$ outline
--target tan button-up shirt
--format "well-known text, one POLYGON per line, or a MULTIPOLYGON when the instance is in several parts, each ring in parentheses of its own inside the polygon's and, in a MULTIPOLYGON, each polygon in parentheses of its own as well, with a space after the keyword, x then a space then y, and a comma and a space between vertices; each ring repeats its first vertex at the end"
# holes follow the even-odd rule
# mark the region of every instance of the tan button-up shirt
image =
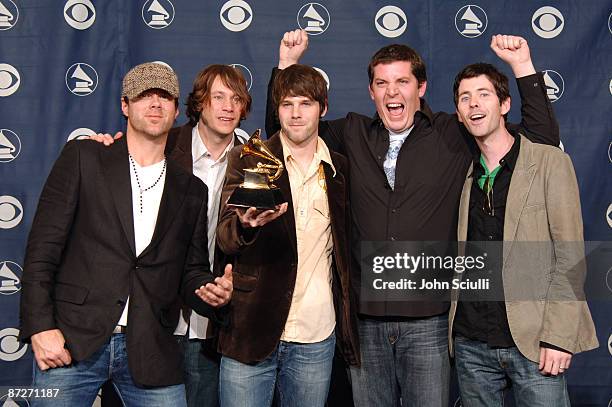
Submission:
POLYGON ((301 172, 285 140, 284 136, 281 132, 281 139, 288 177, 290 182, 296 229, 298 260, 297 276, 290 309, 281 340, 290 342, 309 343, 319 342, 325 339, 333 332, 335 325, 335 315, 332 292, 332 255, 333 247, 330 218, 322 161, 327 162, 334 169, 329 151, 323 140, 318 138, 317 149, 309 166, 305 173, 301 172))

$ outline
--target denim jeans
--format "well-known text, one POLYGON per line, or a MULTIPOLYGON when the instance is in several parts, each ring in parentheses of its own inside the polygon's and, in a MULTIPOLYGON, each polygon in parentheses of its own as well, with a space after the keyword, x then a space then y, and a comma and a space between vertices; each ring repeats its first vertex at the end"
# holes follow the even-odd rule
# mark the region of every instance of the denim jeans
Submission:
POLYGON ((400 405, 400 397, 402 407, 448 407, 450 368, 448 353, 447 326, 447 314, 424 318, 415 318, 394 322, 365 319, 359 319, 359 334, 361 353, 361 367, 350 367, 354 404, 358 407, 396 407, 400 405))
POLYGON ((263 361, 253 365, 244 364, 224 355, 221 360, 220 379, 220 401, 222 407, 265 407, 271 405, 276 385, 277 403, 282 407, 324 407, 329 387, 335 344, 335 334, 333 333, 326 339, 317 343, 293 343, 281 341, 273 353, 263 361))
POLYGON ((454 341, 456 368, 462 403, 463 407, 476 407, 503 406, 504 391, 511 387, 513 392, 516 407, 570 407, 570 402, 566 387, 566 381, 564 373, 557 376, 543 376, 538 369, 538 364, 524 357, 516 347, 492 349, 484 342, 470 340, 462 337, 456 337, 454 341))
POLYGON ((183 365, 187 405, 189 407, 216 407, 219 405, 218 398, 218 391, 220 360, 220 356, 211 349, 206 348, 207 344, 204 340, 196 339, 190 339, 186 336, 177 336, 177 340, 181 346, 183 353, 183 365))
POLYGON ((159 407, 174 406, 186 407, 184 384, 160 387, 138 387, 133 381, 128 368, 127 353, 124 334, 113 334, 108 342, 91 356, 83 361, 75 362, 66 367, 60 367, 41 371, 34 361, 34 374, 33 387, 59 389, 58 393, 56 398, 34 398, 29 402, 32 407, 42 406, 57 407, 91 406, 100 388, 105 381, 111 379, 118 394, 125 406, 159 407))

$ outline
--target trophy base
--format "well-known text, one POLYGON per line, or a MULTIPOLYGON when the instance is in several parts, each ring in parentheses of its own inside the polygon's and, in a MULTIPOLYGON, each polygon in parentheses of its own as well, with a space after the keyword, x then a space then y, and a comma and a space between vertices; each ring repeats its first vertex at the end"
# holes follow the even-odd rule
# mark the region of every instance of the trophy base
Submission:
POLYGON ((286 202, 279 188, 275 187, 268 189, 254 189, 241 187, 237 187, 230 197, 227 204, 232 206, 245 208, 254 207, 260 210, 266 210, 275 209, 276 205, 286 202))

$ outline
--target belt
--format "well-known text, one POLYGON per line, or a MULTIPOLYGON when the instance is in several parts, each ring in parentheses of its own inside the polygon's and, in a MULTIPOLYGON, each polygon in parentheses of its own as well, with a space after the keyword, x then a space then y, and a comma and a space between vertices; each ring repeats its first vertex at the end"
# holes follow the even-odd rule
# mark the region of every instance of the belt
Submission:
POLYGON ((112 332, 112 334, 125 334, 127 330, 127 326, 117 325, 112 332))

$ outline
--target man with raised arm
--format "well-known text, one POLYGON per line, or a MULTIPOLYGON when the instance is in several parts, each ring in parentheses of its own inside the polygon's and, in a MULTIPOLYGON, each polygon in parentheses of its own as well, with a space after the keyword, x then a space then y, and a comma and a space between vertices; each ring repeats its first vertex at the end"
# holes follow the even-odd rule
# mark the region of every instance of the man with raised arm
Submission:
MULTIPOLYGON (((474 143, 454 114, 432 111, 424 98, 427 82, 425 65, 421 57, 411 48, 405 45, 393 44, 382 48, 375 53, 368 66, 369 92, 377 113, 372 117, 351 112, 341 119, 319 122, 319 134, 331 149, 345 154, 349 160, 352 231, 352 248, 351 279, 356 296, 361 294, 361 242, 408 241, 456 241, 457 211, 464 177, 471 161, 474 143)), ((353 397, 357 406, 396 407, 401 399, 415 405, 447 407, 448 395, 450 370, 448 352, 447 328, 449 303, 444 301, 417 301, 408 294, 405 301, 390 301, 382 293, 378 301, 359 300, 359 332, 362 366, 350 368, 353 397)), ((509 64, 516 77, 522 103, 522 123, 508 127, 521 130, 533 141, 555 145, 559 143, 558 126, 546 94, 542 75, 535 72, 526 40, 515 36, 497 35, 492 37, 491 48, 500 59, 509 64)), ((278 69, 283 69, 298 62, 307 47, 308 37, 303 30, 285 33, 280 45, 278 69)), ((278 128, 268 95, 266 130, 270 135, 278 128)), ((269 90, 280 70, 274 69, 269 90)))

